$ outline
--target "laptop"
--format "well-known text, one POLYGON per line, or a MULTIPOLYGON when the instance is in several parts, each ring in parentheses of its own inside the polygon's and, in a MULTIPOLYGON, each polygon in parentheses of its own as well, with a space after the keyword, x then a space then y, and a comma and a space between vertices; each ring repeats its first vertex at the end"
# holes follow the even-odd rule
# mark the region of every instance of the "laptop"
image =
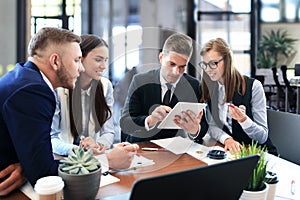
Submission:
POLYGON ((191 200, 196 200, 200 199, 207 200, 215 200, 224 199, 237 200, 240 196, 255 168, 259 159, 259 154, 221 163, 179 172, 141 179, 134 183, 131 193, 123 196, 125 199, 136 200, 165 200, 170 199, 174 200, 178 199, 191 200))

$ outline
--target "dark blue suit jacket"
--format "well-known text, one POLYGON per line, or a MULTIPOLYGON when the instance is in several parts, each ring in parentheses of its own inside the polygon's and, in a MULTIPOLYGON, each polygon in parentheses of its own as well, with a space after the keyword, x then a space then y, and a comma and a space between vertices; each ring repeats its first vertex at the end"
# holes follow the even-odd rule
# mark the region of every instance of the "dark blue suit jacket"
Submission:
MULTIPOLYGON (((154 109, 162 104, 160 77, 160 69, 156 69, 145 73, 135 75, 130 85, 127 98, 125 103, 120 121, 120 125, 122 132, 122 137, 127 136, 126 140, 130 142, 137 142, 148 141, 154 139, 159 139, 171 137, 178 135, 183 135, 183 130, 179 129, 159 129, 155 128, 149 131, 145 130, 145 119, 154 109)), ((180 101, 185 102, 199 102, 201 95, 200 81, 186 74, 183 75, 177 84, 169 106, 172 108, 180 101)), ((207 124, 205 120, 201 121, 201 132, 198 138, 200 140, 204 136, 207 131, 207 124)), ((205 117, 201 118, 205 119, 205 117)))
POLYGON ((33 186, 39 178, 51 175, 57 175, 58 166, 58 162, 53 158, 50 134, 52 119, 55 109, 55 98, 52 91, 43 79, 41 73, 34 63, 28 62, 24 64, 17 64, 14 69, 5 75, 0 80, 0 166, 0 171, 11 164, 20 162, 22 166, 25 176, 33 186))

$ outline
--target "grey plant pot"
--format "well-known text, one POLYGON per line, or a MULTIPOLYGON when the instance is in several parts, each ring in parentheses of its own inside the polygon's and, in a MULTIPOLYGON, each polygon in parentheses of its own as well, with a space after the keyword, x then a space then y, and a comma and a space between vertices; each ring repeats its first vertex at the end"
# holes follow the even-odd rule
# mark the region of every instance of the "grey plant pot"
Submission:
POLYGON ((65 186, 63 190, 63 192, 64 200, 91 200, 95 199, 96 196, 99 189, 101 177, 101 166, 99 169, 91 173, 82 175, 70 174, 63 172, 59 169, 58 172, 59 176, 63 179, 65 186))

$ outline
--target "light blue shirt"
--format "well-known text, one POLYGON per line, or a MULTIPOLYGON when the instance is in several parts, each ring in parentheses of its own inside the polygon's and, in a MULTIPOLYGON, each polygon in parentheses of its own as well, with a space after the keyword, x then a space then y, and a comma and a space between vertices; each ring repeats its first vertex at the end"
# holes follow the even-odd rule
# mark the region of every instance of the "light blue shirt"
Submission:
MULTIPOLYGON (((247 135, 252 139, 256 141, 261 144, 265 143, 268 137, 267 113, 266 108, 266 100, 265 95, 262 84, 258 80, 254 80, 252 88, 252 97, 251 101, 253 120, 248 117, 244 122, 240 123, 241 126, 247 135)), ((210 136, 223 144, 226 139, 232 137, 218 127, 213 119, 211 114, 208 108, 206 110, 207 121, 209 125, 208 134, 209 132, 210 136)), ((231 125, 226 122, 226 118, 231 118, 228 111, 228 104, 221 105, 223 102, 223 98, 219 98, 218 102, 219 110, 219 114, 221 117, 221 121, 227 125, 231 125)), ((222 90, 222 86, 219 85, 219 95, 224 97, 224 90, 222 90)))
POLYGON ((56 103, 56 107, 54 115, 52 121, 50 136, 51 134, 51 140, 53 152, 59 155, 67 155, 70 149, 71 151, 77 145, 70 144, 66 142, 63 141, 60 136, 61 132, 60 125, 61 118, 60 107, 60 102, 59 102, 57 97, 57 93, 55 91, 56 103))

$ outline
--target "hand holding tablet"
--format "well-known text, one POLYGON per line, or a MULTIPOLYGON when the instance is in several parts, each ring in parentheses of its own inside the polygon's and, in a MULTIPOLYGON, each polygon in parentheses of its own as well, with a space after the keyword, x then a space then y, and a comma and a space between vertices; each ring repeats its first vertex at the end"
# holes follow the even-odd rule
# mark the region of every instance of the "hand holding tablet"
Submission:
POLYGON ((178 102, 175 106, 170 112, 158 126, 159 129, 182 129, 173 122, 175 121, 173 121, 176 115, 182 116, 181 112, 189 110, 197 114, 206 107, 206 105, 205 103, 201 103, 183 102, 178 102))

